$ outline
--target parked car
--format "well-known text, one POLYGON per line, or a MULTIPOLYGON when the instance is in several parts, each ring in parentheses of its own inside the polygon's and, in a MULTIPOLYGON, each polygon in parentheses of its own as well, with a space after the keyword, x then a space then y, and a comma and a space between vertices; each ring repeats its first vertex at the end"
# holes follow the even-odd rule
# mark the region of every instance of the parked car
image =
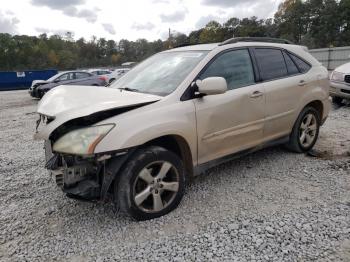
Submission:
POLYGON ((316 143, 321 125, 326 121, 330 108, 328 72, 305 48, 276 39, 254 38, 235 38, 219 44, 196 45, 169 50, 150 57, 113 84, 111 88, 81 87, 70 88, 66 86, 59 87, 48 93, 39 104, 38 111, 42 119, 34 138, 45 140, 46 166, 56 178, 56 183, 68 196, 92 200, 109 200, 111 195, 121 210, 137 220, 152 219, 166 214, 177 207, 185 191, 186 181, 211 167, 267 146, 285 144, 290 150, 300 153, 309 151, 316 143))
POLYGON ((95 75, 108 75, 112 73, 112 71, 105 69, 90 69, 86 71, 95 75))
POLYGON ((76 85, 99 86, 106 86, 107 82, 107 77, 103 76, 98 76, 88 72, 82 71, 69 71, 67 72, 63 72, 56 75, 45 81, 43 80, 37 80, 33 81, 31 88, 29 90, 29 94, 33 97, 38 98, 42 98, 46 92, 57 86, 62 85, 76 85))
POLYGON ((347 63, 337 68, 332 72, 331 77, 330 90, 330 94, 332 97, 334 103, 338 104, 342 104, 343 100, 346 99, 350 99, 350 63, 347 63))
POLYGON ((107 80, 109 84, 113 83, 114 81, 118 79, 131 70, 130 68, 122 68, 114 70, 111 74, 107 75, 108 79, 109 80, 107 80))

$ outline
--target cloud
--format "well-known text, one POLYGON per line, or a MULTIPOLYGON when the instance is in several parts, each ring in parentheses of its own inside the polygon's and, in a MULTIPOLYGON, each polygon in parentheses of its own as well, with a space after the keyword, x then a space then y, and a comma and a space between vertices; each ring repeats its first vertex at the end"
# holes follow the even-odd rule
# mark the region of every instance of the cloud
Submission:
POLYGON ((138 31, 147 30, 151 30, 155 28, 155 25, 149 22, 148 22, 144 24, 134 23, 131 28, 136 30, 138 31))
POLYGON ((8 10, 4 12, 8 15, 12 15, 10 16, 14 15, 14 12, 10 10, 8 10))
POLYGON ((13 34, 17 33, 17 25, 20 21, 15 17, 11 17, 4 15, 0 10, 0 32, 2 33, 6 33, 13 34))
POLYGON ((89 23, 95 23, 97 20, 98 15, 96 14, 100 11, 98 10, 100 9, 96 8, 92 10, 87 9, 83 9, 77 12, 75 16, 77 17, 86 19, 89 23))
POLYGON ((115 29, 113 25, 108 23, 103 23, 102 25, 105 31, 106 31, 112 35, 115 35, 116 33, 115 29))
POLYGON ((168 30, 166 31, 158 32, 158 34, 159 34, 161 39, 163 40, 167 40, 169 37, 169 31, 168 30))
MULTIPOLYGON (((226 18, 232 17, 236 17, 241 18, 255 16, 262 18, 272 17, 282 0, 265 0, 263 1, 253 0, 202 0, 201 3, 208 6, 217 7, 216 14, 222 13, 224 15, 225 14, 226 18)), ((223 15, 218 15, 220 17, 223 15)))
POLYGON ((57 35, 64 36, 69 32, 73 34, 74 36, 74 32, 72 30, 60 29, 50 29, 42 27, 36 27, 35 29, 38 33, 43 34, 43 33, 53 35, 57 35))
POLYGON ((86 20, 86 21, 90 23, 94 23, 97 21, 98 13, 100 10, 99 8, 89 9, 83 9, 77 10, 79 9, 75 6, 81 6, 79 5, 85 4, 86 0, 31 0, 32 4, 36 6, 45 6, 50 8, 50 9, 62 11, 65 15, 73 17, 82 18, 86 20))
POLYGON ((201 17, 197 22, 196 21, 195 28, 202 28, 206 26, 209 22, 214 20, 220 23, 221 23, 222 18, 218 16, 208 15, 210 16, 205 16, 201 17))
POLYGON ((171 2, 168 0, 153 0, 152 3, 153 4, 159 4, 157 3, 162 4, 168 4, 171 2))
POLYGON ((30 2, 34 5, 39 6, 46 6, 52 9, 61 10, 63 10, 67 8, 68 7, 70 7, 84 4, 85 2, 85 0, 33 0, 30 2))
POLYGON ((254 0, 202 0, 202 4, 210 6, 214 6, 227 8, 234 7, 241 5, 246 5, 250 3, 256 3, 260 1, 254 0))
POLYGON ((167 14, 161 14, 160 17, 162 22, 167 23, 173 23, 181 21, 185 18, 187 13, 188 13, 187 9, 182 9, 184 10, 179 10, 173 13, 167 14))

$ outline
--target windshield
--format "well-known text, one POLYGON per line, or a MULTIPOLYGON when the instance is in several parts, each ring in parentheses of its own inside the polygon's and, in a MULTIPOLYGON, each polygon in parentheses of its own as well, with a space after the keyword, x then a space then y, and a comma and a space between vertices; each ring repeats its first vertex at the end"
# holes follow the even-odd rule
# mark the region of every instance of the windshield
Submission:
POLYGON ((117 81, 110 87, 115 88, 119 88, 139 92, 165 96, 171 93, 175 90, 194 68, 205 56, 210 51, 186 51, 178 52, 174 51, 174 52, 159 53, 151 57, 140 64, 117 81))
POLYGON ((51 82, 55 80, 57 78, 63 74, 64 73, 59 73, 57 74, 46 80, 46 81, 51 82))

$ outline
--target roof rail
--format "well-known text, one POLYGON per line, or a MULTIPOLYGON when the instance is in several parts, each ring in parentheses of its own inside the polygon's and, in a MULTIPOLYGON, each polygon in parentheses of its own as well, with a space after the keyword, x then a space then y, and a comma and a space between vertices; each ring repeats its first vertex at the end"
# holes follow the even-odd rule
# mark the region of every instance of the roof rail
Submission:
POLYGON ((276 38, 262 37, 235 37, 237 38, 232 38, 225 41, 219 44, 219 46, 227 45, 228 44, 232 44, 240 42, 266 42, 271 43, 290 44, 294 44, 290 41, 285 39, 276 38))

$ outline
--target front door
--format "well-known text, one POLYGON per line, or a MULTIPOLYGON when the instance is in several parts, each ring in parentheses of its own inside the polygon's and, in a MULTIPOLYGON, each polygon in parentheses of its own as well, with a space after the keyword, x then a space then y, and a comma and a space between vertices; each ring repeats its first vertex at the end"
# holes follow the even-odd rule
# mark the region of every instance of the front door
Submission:
POLYGON ((198 145, 198 164, 201 164, 260 144, 263 139, 263 135, 265 111, 265 99, 264 88, 262 84, 255 84, 255 80, 253 68, 250 55, 248 49, 241 49, 237 50, 231 50, 219 55, 215 59, 205 70, 200 76, 199 79, 216 76, 225 78, 227 82, 229 90, 224 94, 205 96, 194 101, 196 109, 198 145))

